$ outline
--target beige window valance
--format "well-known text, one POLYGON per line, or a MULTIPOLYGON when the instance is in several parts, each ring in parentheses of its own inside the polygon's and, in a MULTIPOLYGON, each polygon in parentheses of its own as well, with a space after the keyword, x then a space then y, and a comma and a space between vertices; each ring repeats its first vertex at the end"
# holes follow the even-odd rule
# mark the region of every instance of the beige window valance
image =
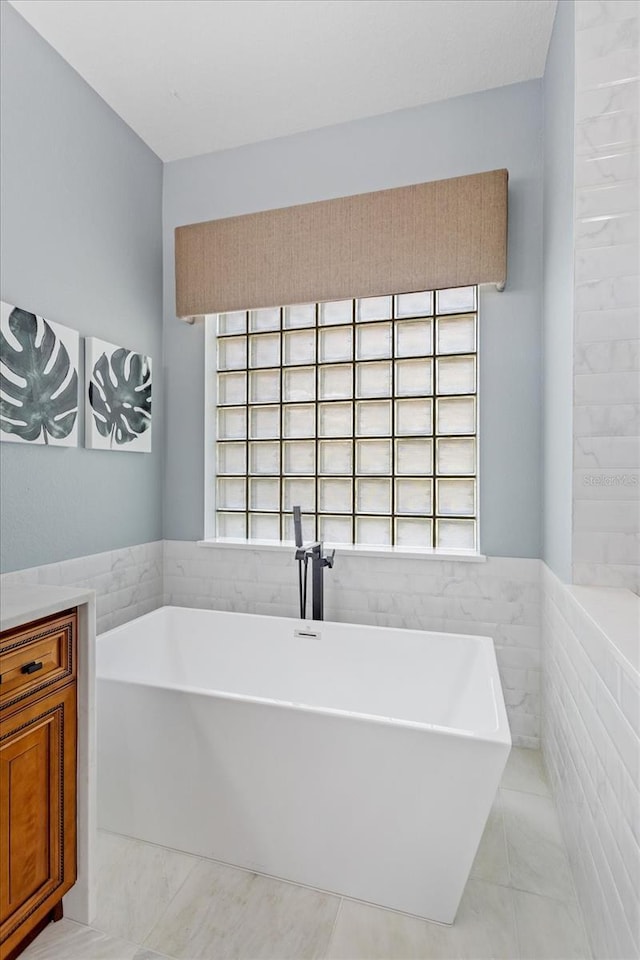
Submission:
POLYGON ((178 227, 175 232, 176 284, 176 313, 182 318, 218 312, 443 288, 489 282, 503 286, 506 280, 507 198, 508 171, 503 169, 468 176, 408 186, 178 227))

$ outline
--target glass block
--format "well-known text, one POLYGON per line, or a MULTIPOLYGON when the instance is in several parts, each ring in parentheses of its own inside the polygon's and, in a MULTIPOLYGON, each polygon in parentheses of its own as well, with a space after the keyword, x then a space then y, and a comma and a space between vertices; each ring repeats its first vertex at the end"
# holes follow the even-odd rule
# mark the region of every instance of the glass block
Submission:
POLYGON ((243 336, 231 338, 218 338, 217 342, 218 370, 224 370, 241 369, 246 367, 247 353, 247 338, 243 336))
POLYGON ((455 354, 470 353, 476 350, 475 329, 475 314, 458 316, 438 317, 436 327, 436 352, 440 354, 455 354))
POLYGON ((291 511, 295 505, 300 506, 303 511, 309 511, 313 512, 315 509, 315 479, 285 478, 283 482, 284 498, 284 510, 291 511))
POLYGON ((391 479, 357 479, 356 484, 356 513, 391 514, 391 479))
POLYGON ((261 334, 249 338, 250 342, 250 367, 274 367, 280 365, 280 334, 261 334))
POLYGON ((373 320, 391 319, 391 308, 392 300, 391 296, 383 296, 381 297, 373 297, 361 299, 356 301, 356 320, 359 322, 373 320))
POLYGON ((475 549, 476 523, 472 520, 446 520, 440 519, 436 521, 436 546, 440 548, 465 549, 475 549))
POLYGON ((413 435, 424 436, 432 433, 432 399, 406 399, 395 401, 396 417, 395 431, 397 435, 413 435))
POLYGON ((437 391, 440 394, 466 394, 475 392, 475 357, 453 357, 451 358, 437 358, 436 363, 437 391))
POLYGON ((273 478, 251 478, 249 481, 249 507, 251 510, 276 511, 280 510, 280 483, 279 479, 273 478))
POLYGON ((368 360, 389 358, 392 354, 392 327, 390 323, 365 324, 356 329, 356 358, 360 360, 368 360))
POLYGON ((253 474, 279 474, 280 470, 280 445, 276 442, 264 441, 262 442, 254 442, 249 444, 249 472, 253 474))
POLYGON ((249 328, 250 332, 277 330, 280 328, 280 308, 267 308, 263 309, 249 311, 249 328))
POLYGON ((338 325, 352 322, 352 316, 353 302, 350 300, 337 301, 324 303, 319 304, 319 322, 321 326, 338 325))
POLYGON ((320 363, 347 361, 351 360, 353 355, 352 338, 352 327, 334 327, 327 329, 323 329, 319 331, 319 344, 318 348, 319 360, 320 363))
POLYGON ((395 480, 396 513, 412 515, 413 514, 423 515, 432 513, 432 481, 428 479, 414 479, 404 478, 395 480))
POLYGON ((351 441, 329 440, 323 440, 319 442, 319 473, 325 475, 338 475, 351 474, 353 465, 353 454, 351 441))
POLYGON ((280 406, 269 406, 267 407, 252 407, 249 412, 250 436, 253 439, 265 439, 276 438, 280 436, 280 406))
POLYGON ((453 288, 437 291, 437 314, 449 314, 473 311, 476 309, 476 288, 473 286, 465 287, 453 288))
POLYGON ((352 403, 348 402, 344 403, 339 402, 319 404, 318 411, 318 436, 323 437, 350 437, 352 434, 352 403))
POLYGON ((379 437, 389 436, 392 431, 392 410, 391 401, 358 401, 356 405, 356 435, 379 437))
POLYGON ((356 445, 356 470, 357 474, 378 475, 386 475, 391 473, 391 440, 357 440, 356 445))
POLYGON ((395 522, 395 542, 397 546, 432 547, 432 521, 427 519, 407 518, 397 518, 395 522))
POLYGON ((280 402, 280 373, 278 369, 273 371, 251 371, 249 374, 249 398, 251 403, 259 403, 280 402))
POLYGON ((341 544, 348 544, 352 543, 352 524, 351 519, 346 517, 320 516, 318 520, 319 527, 318 536, 320 540, 326 543, 341 544))
POLYGON ((458 438, 454 439, 438 438, 436 450, 436 472, 440 474, 453 475, 473 475, 476 469, 475 440, 458 438))
POLYGON ((439 398, 436 402, 436 418, 437 424, 436 433, 441 434, 473 434, 476 428, 475 407, 475 397, 453 397, 451 398, 439 398))
POLYGON ((244 439, 246 436, 246 407, 219 409, 217 418, 218 422, 218 439, 222 440, 227 439, 244 439))
POLYGON ((304 331, 285 332, 283 336, 283 363, 286 365, 291 365, 310 364, 315 362, 315 330, 302 330, 304 331))
POLYGON ((218 384, 217 401, 219 405, 234 404, 246 404, 247 378, 246 372, 241 373, 222 373, 218 374, 218 384))
POLYGON ((356 543, 360 544, 379 545, 391 545, 391 519, 382 517, 356 517, 356 543))
POLYGON ((242 442, 231 442, 229 443, 218 443, 216 446, 216 471, 218 475, 229 474, 246 474, 246 443, 242 442))
POLYGON ((319 398, 325 400, 351 398, 353 394, 353 368, 351 364, 346 365, 321 367, 319 371, 319 398))
POLYGON ((246 525, 245 516, 242 512, 237 514, 231 513, 224 513, 218 512, 216 515, 216 528, 218 537, 227 538, 238 538, 245 539, 246 535, 246 525))
POLYGON ((401 475, 413 475, 417 476, 428 475, 432 473, 432 441, 428 439, 398 439, 396 443, 396 452, 395 473, 401 475))
POLYGON ((340 513, 352 513, 352 479, 320 478, 318 484, 318 509, 323 512, 340 513))
POLYGON ((311 401, 315 400, 315 386, 316 380, 314 367, 301 368, 288 368, 283 370, 283 389, 284 395, 283 399, 287 401, 311 401))
POLYGON ((280 540, 280 519, 278 515, 269 514, 249 513, 249 538, 255 540, 280 540))
POLYGON ((395 325, 395 332, 396 340, 395 353, 396 357, 405 357, 422 356, 432 353, 432 320, 414 320, 412 321, 397 321, 395 325))
POLYGON ((433 392, 432 377, 432 360, 401 360, 395 362, 396 376, 395 391, 397 396, 423 396, 433 392))
POLYGON ((395 296, 395 314, 396 318, 419 316, 429 316, 433 314, 433 291, 402 294, 395 296))
MULTIPOLYGON (((301 519, 303 539, 305 543, 316 540, 316 522, 315 515, 303 513, 301 519)), ((282 539, 286 541, 295 542, 295 535, 292 514, 284 514, 282 517, 282 539)))
POLYGON ((216 505, 219 510, 244 510, 246 505, 246 484, 244 478, 218 478, 217 485, 216 505))
POLYGON ((446 516, 475 516, 475 479, 437 479, 437 513, 446 516))
POLYGON ((286 329, 306 327, 315 325, 316 309, 314 304, 303 304, 285 307, 284 311, 283 324, 286 329))
POLYGON ((387 397, 391 396, 391 362, 386 362, 359 363, 356 368, 356 396, 362 398, 387 397))
POLYGON ((285 405, 283 408, 283 435, 288 438, 294 438, 315 437, 315 407, 312 403, 302 405, 285 405))
POLYGON ((247 315, 245 311, 232 312, 222 313, 218 315, 218 335, 246 333, 247 327, 247 315))
POLYGON ((286 474, 311 475, 315 475, 315 441, 311 440, 295 440, 293 441, 285 441, 283 445, 283 472, 286 474))

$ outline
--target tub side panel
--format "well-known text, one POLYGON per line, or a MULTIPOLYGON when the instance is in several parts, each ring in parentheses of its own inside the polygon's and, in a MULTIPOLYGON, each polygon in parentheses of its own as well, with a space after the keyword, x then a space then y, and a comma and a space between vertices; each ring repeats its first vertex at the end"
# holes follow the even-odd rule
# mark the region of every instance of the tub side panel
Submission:
POLYGON ((301 711, 102 680, 99 684, 99 824, 106 829, 443 922, 452 922, 508 755, 509 746, 301 711))

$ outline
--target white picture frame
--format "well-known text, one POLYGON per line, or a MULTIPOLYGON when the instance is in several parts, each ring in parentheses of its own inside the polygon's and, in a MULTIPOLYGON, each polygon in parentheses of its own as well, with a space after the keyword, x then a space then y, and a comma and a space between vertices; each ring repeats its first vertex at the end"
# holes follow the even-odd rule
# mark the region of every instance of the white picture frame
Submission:
POLYGON ((78 447, 80 337, 77 331, 60 323, 49 320, 26 309, 0 300, 0 441, 40 446, 78 447))
POLYGON ((85 446, 90 449, 114 450, 124 452, 151 453, 152 433, 152 358, 145 355, 94 337, 87 337, 85 341, 85 446))

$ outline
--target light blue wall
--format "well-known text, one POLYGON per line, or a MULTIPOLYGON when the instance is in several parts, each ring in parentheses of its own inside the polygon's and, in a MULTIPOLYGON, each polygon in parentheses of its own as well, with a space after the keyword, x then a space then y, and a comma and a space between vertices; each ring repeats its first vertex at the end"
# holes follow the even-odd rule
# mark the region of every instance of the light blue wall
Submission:
POLYGON ((481 298, 481 550, 492 555, 532 557, 540 556, 541 506, 542 84, 534 81, 209 155, 165 164, 163 211, 167 453, 165 463, 164 533, 168 539, 199 539, 203 536, 204 406, 203 362, 204 339, 202 326, 190 327, 175 319, 173 230, 177 225, 506 167, 510 172, 508 284, 503 295, 487 288, 481 298))
POLYGON ((572 453, 573 314, 574 206, 574 22, 575 10, 573 0, 559 0, 544 78, 544 203, 543 220, 544 281, 543 308, 544 371, 544 414, 543 425, 544 447, 543 507, 544 526, 543 559, 564 582, 571 582, 572 453))
POLYGON ((162 397, 161 162, 56 52, 3 0, 2 6, 2 225, 1 298, 77 329, 82 336, 94 335, 152 355, 154 362, 154 430, 152 455, 1 443, 0 448, 1 480, 2 570, 12 570, 152 540, 162 537, 162 397))

